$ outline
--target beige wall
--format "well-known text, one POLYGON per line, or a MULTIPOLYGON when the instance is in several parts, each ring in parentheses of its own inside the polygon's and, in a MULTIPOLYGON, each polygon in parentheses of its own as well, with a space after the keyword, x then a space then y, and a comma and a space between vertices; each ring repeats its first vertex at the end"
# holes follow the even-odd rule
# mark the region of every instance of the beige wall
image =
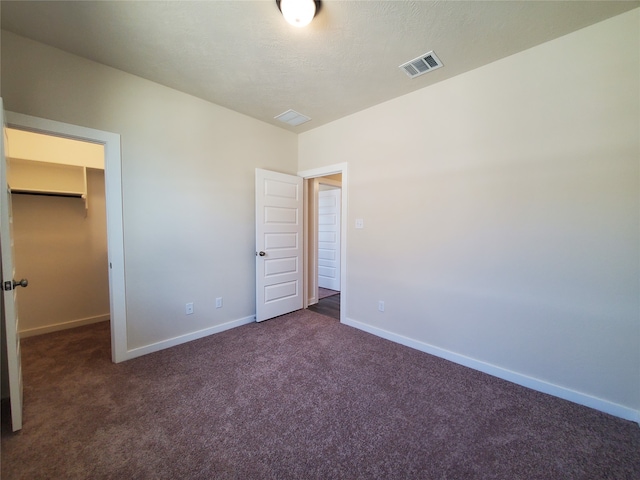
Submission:
POLYGON ((29 278, 29 288, 19 290, 19 312, 21 336, 29 336, 109 319, 108 263, 107 258, 104 170, 87 169, 88 210, 85 216, 85 205, 83 199, 48 196, 13 194, 12 199, 15 251, 16 278, 29 278))
POLYGON ((347 268, 347 316, 360 327, 517 381, 628 416, 640 411, 639 212, 639 9, 305 133, 299 135, 299 171, 341 162, 349 162, 349 202, 347 268), (355 218, 364 218, 364 230, 353 229, 355 218), (378 299, 386 302, 386 312, 377 312, 378 299))
POLYGON ((82 166, 93 168, 104 169, 104 149, 103 145, 47 135, 7 128, 6 156, 13 159, 35 160, 60 164, 82 166))
POLYGON ((333 174, 335 175, 330 175, 322 177, 320 178, 322 178, 335 181, 337 182, 341 182, 342 180, 342 174, 333 174))
POLYGON ((292 174, 297 171, 297 135, 177 91, 83 59, 3 31, 2 36, 2 96, 7 110, 121 134, 125 265, 128 349, 135 349, 232 322, 249 319, 255 314, 254 175, 256 166, 292 174), (185 302, 194 302, 194 315, 185 316, 185 302), (223 308, 215 309, 215 297, 224 297, 223 308))

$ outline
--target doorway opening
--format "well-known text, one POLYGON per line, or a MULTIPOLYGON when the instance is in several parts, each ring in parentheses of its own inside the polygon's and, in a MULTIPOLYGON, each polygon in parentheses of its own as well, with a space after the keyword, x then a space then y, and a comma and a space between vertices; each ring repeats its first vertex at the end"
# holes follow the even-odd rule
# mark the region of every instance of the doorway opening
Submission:
POLYGON ((17 130, 37 133, 50 136, 102 145, 104 149, 104 190, 106 217, 109 307, 112 361, 119 362, 128 359, 126 332, 126 305, 125 301, 124 260, 121 169, 120 136, 112 133, 6 111, 6 126, 17 130))
POLYGON ((30 287, 19 292, 20 337, 24 338, 109 320, 109 298, 104 166, 104 145, 85 142, 21 130, 6 128, 7 144, 8 182, 11 187, 15 268, 16 276, 28 278, 30 287))
POLYGON ((340 320, 340 292, 341 288, 340 265, 341 217, 342 177, 341 173, 313 179, 313 212, 309 212, 315 225, 315 232, 309 232, 315 234, 315 266, 317 270, 318 299, 317 303, 309 306, 309 310, 340 320))
POLYGON ((346 260, 347 180, 347 164, 343 163, 297 173, 305 179, 306 200, 305 231, 306 237, 305 248, 305 287, 306 292, 305 307, 322 314, 342 321, 346 319, 347 304, 346 289, 346 260))

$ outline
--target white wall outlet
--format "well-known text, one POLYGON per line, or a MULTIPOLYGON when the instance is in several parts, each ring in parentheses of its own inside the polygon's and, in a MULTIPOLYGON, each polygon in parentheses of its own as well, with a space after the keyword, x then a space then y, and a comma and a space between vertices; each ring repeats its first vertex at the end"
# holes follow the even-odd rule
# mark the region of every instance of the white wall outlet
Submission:
POLYGON ((381 300, 378 303, 378 309, 380 312, 384 312, 385 308, 385 302, 381 300))
POLYGON ((364 220, 362 219, 356 219, 355 222, 355 228, 358 229, 363 229, 364 227, 364 220))
POLYGON ((217 297, 215 300, 215 307, 218 308, 222 308, 223 302, 223 301, 222 297, 217 297))
POLYGON ((186 315, 190 315, 194 313, 194 305, 191 301, 190 303, 186 303, 185 308, 185 313, 186 315))

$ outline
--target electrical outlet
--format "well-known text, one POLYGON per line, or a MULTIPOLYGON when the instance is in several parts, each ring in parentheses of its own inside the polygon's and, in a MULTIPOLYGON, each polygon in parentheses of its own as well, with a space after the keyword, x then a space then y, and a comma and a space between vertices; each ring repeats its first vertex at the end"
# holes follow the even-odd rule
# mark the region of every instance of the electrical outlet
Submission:
POLYGON ((385 308, 385 302, 381 300, 378 303, 378 309, 380 312, 384 312, 385 308))
POLYGON ((215 307, 218 308, 222 308, 223 302, 223 301, 222 297, 217 297, 215 300, 215 307))
POLYGON ((190 315, 194 313, 194 305, 191 301, 190 303, 186 303, 185 307, 185 311, 186 315, 190 315))

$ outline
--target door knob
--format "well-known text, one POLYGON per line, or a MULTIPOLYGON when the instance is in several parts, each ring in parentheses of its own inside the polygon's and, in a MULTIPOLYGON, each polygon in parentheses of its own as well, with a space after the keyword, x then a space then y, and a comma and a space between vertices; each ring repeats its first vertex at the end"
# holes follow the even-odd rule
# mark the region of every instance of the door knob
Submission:
POLYGON ((266 254, 264 251, 263 251, 261 251, 257 254, 262 257, 267 255, 266 254))
POLYGON ((27 279, 23 279, 19 281, 14 280, 12 281, 5 281, 2 288, 6 291, 10 291, 18 286, 25 287, 29 286, 28 285, 28 281, 27 279))
POLYGON ((26 279, 22 279, 19 281, 13 280, 13 288, 16 288, 17 286, 26 287, 28 286, 28 280, 26 279))

